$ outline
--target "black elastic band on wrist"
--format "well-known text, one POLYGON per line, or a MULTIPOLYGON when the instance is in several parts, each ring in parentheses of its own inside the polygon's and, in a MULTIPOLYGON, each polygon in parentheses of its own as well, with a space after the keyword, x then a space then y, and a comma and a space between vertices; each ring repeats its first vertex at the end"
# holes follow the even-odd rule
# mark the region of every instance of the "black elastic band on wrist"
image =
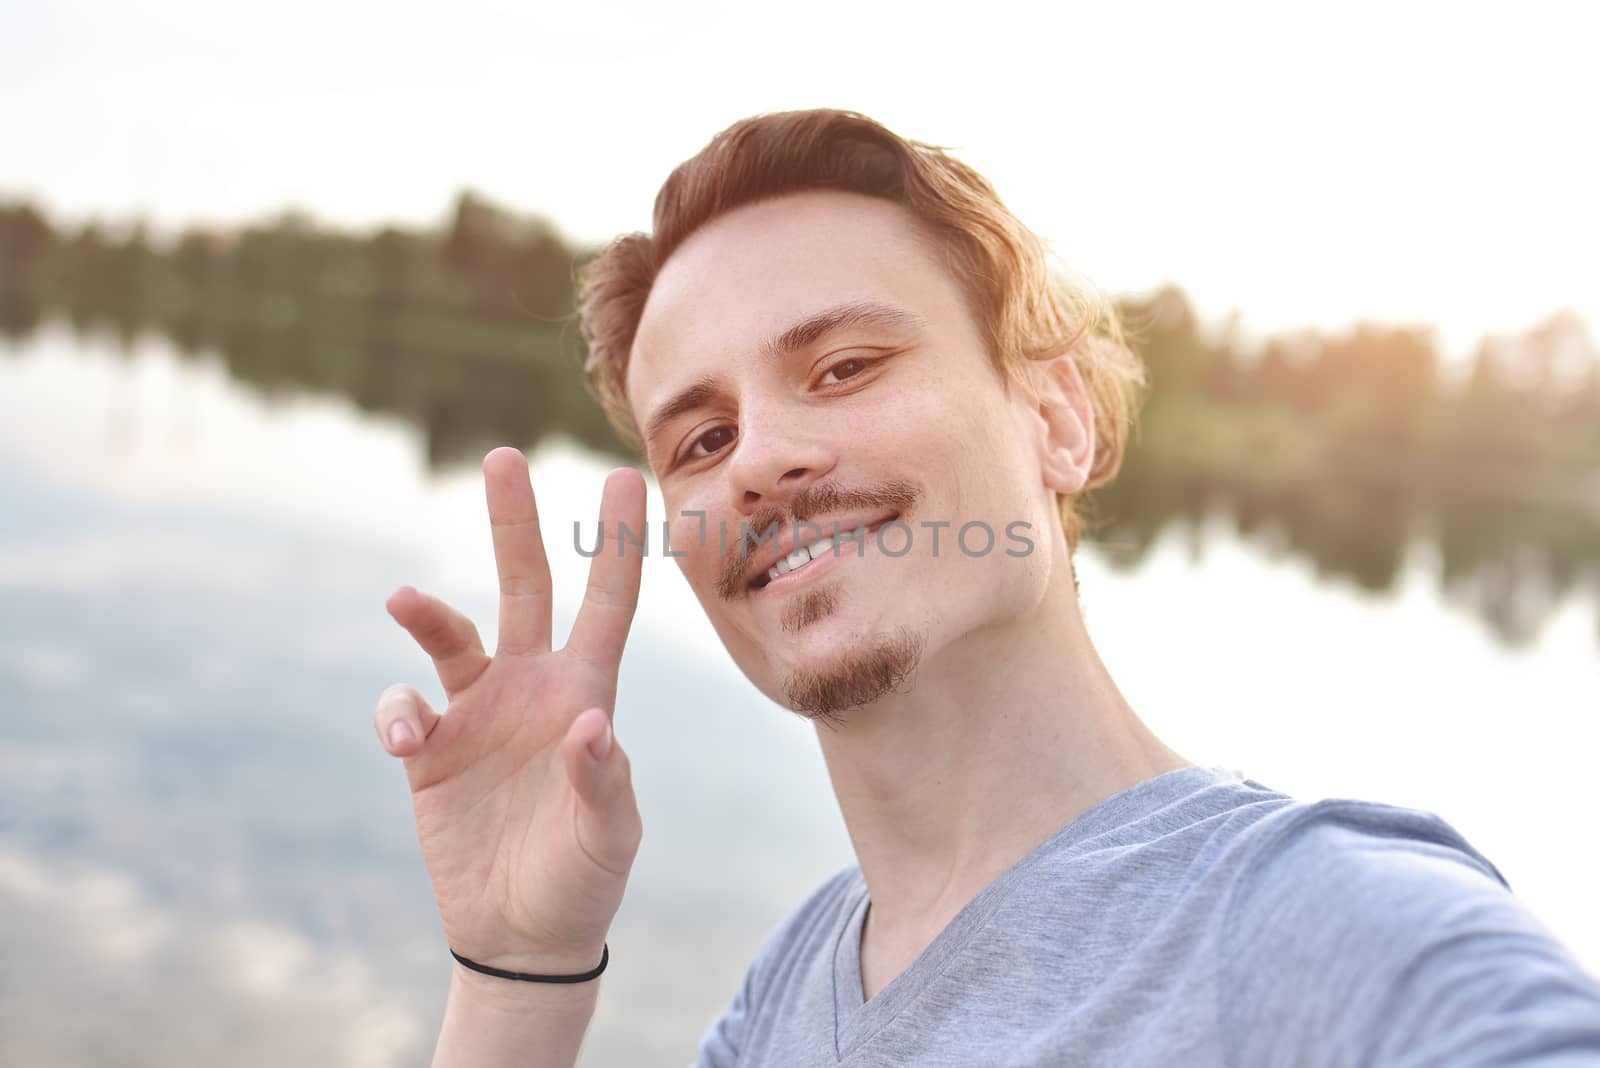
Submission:
POLYGON ((571 975, 543 975, 514 972, 483 965, 462 956, 451 949, 451 954, 456 961, 465 967, 483 974, 511 980, 550 983, 576 983, 585 982, 599 977, 607 967, 609 956, 608 944, 603 944, 602 958, 598 966, 589 972, 571 975))

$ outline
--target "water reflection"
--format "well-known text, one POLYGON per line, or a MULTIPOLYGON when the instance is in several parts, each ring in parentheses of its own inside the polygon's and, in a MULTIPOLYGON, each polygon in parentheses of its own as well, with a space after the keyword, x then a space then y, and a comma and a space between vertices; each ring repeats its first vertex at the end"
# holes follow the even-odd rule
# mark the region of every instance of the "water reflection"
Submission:
MULTIPOLYGON (((1192 528, 1203 514, 1219 507, 1232 516, 1234 530, 1267 550, 1306 557, 1326 577, 1348 579, 1375 593, 1393 589, 1406 545, 1418 536, 1435 541, 1444 556, 1440 595, 1480 618, 1499 639, 1515 647, 1534 641, 1553 612, 1570 596, 1600 603, 1600 480, 1592 513, 1579 492, 1555 501, 1534 493, 1519 501, 1442 492, 1438 487, 1360 477, 1261 487, 1247 479, 1196 476, 1134 446, 1117 481, 1096 494, 1097 522, 1090 534, 1120 566, 1136 568, 1167 527, 1192 528)), ((204 333, 170 339, 187 360, 212 360, 219 351, 231 376, 270 397, 303 389, 348 398, 366 412, 401 416, 418 431, 429 466, 436 470, 475 461, 496 444, 517 443, 530 449, 553 437, 569 439, 627 462, 634 461, 600 420, 575 368, 488 351, 452 350, 448 356, 401 339, 399 330, 358 346, 329 347, 327 340, 294 331, 238 332, 219 338, 204 333)), ((116 351, 132 352, 131 339, 121 339, 116 351)))
MULTIPOLYGON (((184 354, 153 335, 124 348, 45 328, 0 356, 0 681, 15 711, 0 726, 0 955, 26 963, 27 983, 10 985, 0 1060, 22 1062, 423 1064, 442 1009, 446 959, 399 772, 370 735, 371 704, 383 686, 404 679, 440 701, 425 661, 382 611, 384 596, 410 581, 463 607, 493 643, 493 567, 475 445, 460 466, 447 463, 401 403, 374 416, 352 391, 306 383, 268 391, 243 381, 223 354, 184 354)), ((1600 964, 1594 876, 1580 850, 1594 802, 1587 761, 1600 742, 1592 605, 1566 601, 1520 649, 1495 644, 1436 595, 1451 568, 1439 539, 1415 538, 1372 567, 1386 593, 1321 575, 1310 551, 1283 552, 1280 510, 1219 509, 1217 494, 1197 493, 1162 524, 1142 526, 1137 566, 1112 560, 1109 541, 1087 547, 1081 567, 1088 620, 1109 666, 1154 728, 1193 759, 1228 763, 1301 796, 1364 796, 1439 810, 1498 863, 1521 895, 1592 965, 1600 964)), ((584 1065, 687 1064, 700 1029, 724 1005, 767 929, 850 853, 809 729, 770 706, 731 667, 672 562, 651 557, 621 685, 617 723, 633 757, 648 833, 612 941, 615 958, 584 1065)), ((532 461, 551 529, 592 521, 606 458, 551 436, 532 461)), ((558 633, 571 623, 586 561, 553 545, 558 633)), ((1330 520, 1328 505, 1304 504, 1311 533, 1330 520)))
POLYGON ((1134 450, 1117 481, 1096 494, 1101 521, 1096 535, 1115 564, 1134 569, 1170 525, 1191 530, 1207 514, 1218 510, 1228 516, 1233 532, 1270 555, 1305 558, 1327 580, 1347 580, 1372 593, 1393 592, 1412 541, 1422 539, 1437 547, 1443 561, 1437 592, 1443 601, 1475 614, 1502 643, 1521 648, 1535 641, 1555 611, 1570 598, 1600 605, 1600 523, 1578 502, 1496 501, 1443 494, 1432 488, 1368 480, 1324 481, 1260 488, 1234 481, 1176 478, 1134 450))

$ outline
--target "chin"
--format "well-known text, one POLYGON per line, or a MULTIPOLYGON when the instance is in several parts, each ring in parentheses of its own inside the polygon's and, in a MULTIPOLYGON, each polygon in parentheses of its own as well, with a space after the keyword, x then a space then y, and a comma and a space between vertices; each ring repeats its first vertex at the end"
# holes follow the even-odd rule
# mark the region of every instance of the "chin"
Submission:
POLYGON ((798 714, 826 725, 839 725, 851 714, 890 694, 911 692, 926 640, 925 635, 906 626, 891 627, 868 634, 854 628, 842 631, 837 628, 819 626, 814 639, 824 644, 811 655, 787 656, 776 700, 798 714), (843 638, 820 633, 829 629, 843 638))

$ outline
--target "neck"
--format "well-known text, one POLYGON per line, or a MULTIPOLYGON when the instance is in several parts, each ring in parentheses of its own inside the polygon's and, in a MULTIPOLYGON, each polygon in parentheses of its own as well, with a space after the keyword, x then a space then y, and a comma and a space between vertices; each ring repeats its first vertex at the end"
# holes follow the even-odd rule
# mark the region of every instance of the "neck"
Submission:
POLYGON ((1190 762, 1168 748, 1141 722, 1115 686, 1085 631, 1063 546, 1062 564, 1036 611, 965 635, 943 651, 923 657, 911 693, 893 695, 857 712, 836 729, 817 729, 821 748, 870 895, 872 928, 880 936, 929 940, 982 889, 1082 812, 1114 794, 1190 762))

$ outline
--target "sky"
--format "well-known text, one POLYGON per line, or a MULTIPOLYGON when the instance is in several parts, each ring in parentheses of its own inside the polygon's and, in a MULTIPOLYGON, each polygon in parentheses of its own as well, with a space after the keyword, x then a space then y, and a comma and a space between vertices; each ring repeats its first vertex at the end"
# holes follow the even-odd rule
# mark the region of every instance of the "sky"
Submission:
POLYGON ((946 146, 989 176, 1017 215, 1048 239, 1069 269, 1119 294, 1179 283, 1214 322, 1236 311, 1247 332, 1346 327, 1360 319, 1437 325, 1447 355, 1464 357, 1483 333, 1518 331, 1566 306, 1600 324, 1600 155, 1593 106, 1600 97, 1600 8, 1584 4, 1120 4, 658 4, 516 5, 464 0, 448 5, 284 0, 270 5, 0 0, 0 196, 28 195, 62 218, 147 216, 163 227, 260 219, 292 206, 339 226, 438 222, 463 186, 554 221, 570 238, 593 243, 647 225, 660 180, 725 125, 752 113, 820 105, 861 110, 906 136, 946 146))

